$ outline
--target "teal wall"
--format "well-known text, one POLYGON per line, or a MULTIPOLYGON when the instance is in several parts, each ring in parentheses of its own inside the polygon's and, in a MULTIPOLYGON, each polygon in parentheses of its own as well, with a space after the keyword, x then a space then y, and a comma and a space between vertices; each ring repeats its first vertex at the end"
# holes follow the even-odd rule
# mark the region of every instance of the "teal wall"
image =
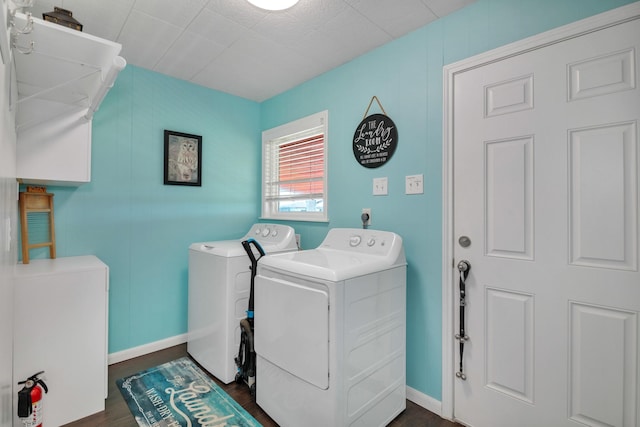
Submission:
POLYGON ((94 254, 110 266, 109 353, 115 352, 185 333, 187 329, 187 299, 188 247, 192 242, 236 238, 243 234, 259 215, 260 179, 260 151, 259 104, 128 65, 120 76, 93 119, 92 166, 92 181, 79 187, 48 187, 54 194, 57 249, 58 256, 94 254), (163 184, 164 128, 203 136, 202 187, 192 187, 163 184))
MULTIPOLYGON (((187 248, 191 242, 240 237, 260 215, 260 131, 327 109, 329 113, 329 223, 291 223, 302 236, 303 248, 313 248, 321 242, 330 227, 359 227, 361 208, 372 208, 372 228, 390 230, 403 236, 408 263, 407 385, 438 400, 441 396, 441 368, 442 122, 442 69, 443 65, 629 2, 625 0, 480 0, 465 8, 261 104, 217 92, 131 66, 124 70, 93 120, 92 182, 79 187, 49 187, 54 192, 58 256, 95 254, 110 266, 109 352, 116 352, 187 332, 187 248), (374 94, 398 127, 399 145, 391 161, 376 170, 365 169, 355 162, 352 152, 352 136, 374 94), (163 186, 163 129, 203 135, 203 187, 163 186), (422 195, 404 195, 404 176, 424 173, 425 191, 422 195), (372 180, 376 177, 389 177, 389 196, 372 196, 372 180)), ((369 113, 381 112, 375 102, 369 113)))
MULTIPOLYGON (((302 234, 304 247, 313 247, 320 243, 329 227, 359 227, 361 208, 372 208, 372 228, 394 231, 403 237, 408 262, 407 335, 407 384, 436 399, 441 400, 442 352, 442 294, 441 290, 442 240, 442 172, 443 66, 508 43, 631 2, 620 0, 480 0, 467 7, 263 103, 261 118, 262 129, 267 129, 324 109, 329 110, 329 224, 295 224, 297 232, 302 234), (373 95, 378 97, 386 113, 397 125, 399 136, 398 148, 391 160, 382 167, 372 170, 361 167, 354 159, 352 151, 353 134, 373 95), (424 174, 424 195, 404 195, 405 175, 424 174), (388 177, 389 196, 372 196, 372 180, 377 177, 388 177)), ((381 112, 374 102, 369 114, 381 112)))

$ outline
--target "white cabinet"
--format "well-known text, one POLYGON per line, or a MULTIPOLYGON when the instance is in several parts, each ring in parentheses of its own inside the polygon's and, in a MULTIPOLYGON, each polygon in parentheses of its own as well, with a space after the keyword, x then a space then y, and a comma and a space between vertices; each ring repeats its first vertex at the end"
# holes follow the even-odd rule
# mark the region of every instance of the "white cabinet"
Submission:
MULTIPOLYGON (((16 383, 44 370, 43 378, 50 390, 44 397, 44 426, 59 426, 103 410, 107 393, 107 367, 108 267, 95 256, 80 256, 49 259, 32 260, 28 265, 18 264, 15 270, 14 309, 14 365, 13 376, 16 383)), ((14 425, 21 425, 17 416, 17 397, 14 401, 14 425)), ((21 386, 15 385, 15 397, 21 386)))
POLYGON ((80 111, 70 115, 62 116, 58 120, 25 129, 19 134, 16 148, 17 152, 17 175, 24 183, 49 185, 77 185, 89 182, 91 178, 91 122, 83 119, 84 112, 80 111))
POLYGON ((15 64, 17 90, 16 111, 17 153, 17 176, 26 183, 76 185, 90 181, 92 117, 120 72, 126 65, 126 61, 118 55, 121 49, 120 44, 32 17, 17 13, 13 20, 16 28, 33 28, 29 33, 17 35, 16 45, 22 47, 13 51, 13 60, 15 64), (29 54, 21 53, 29 46, 29 54))

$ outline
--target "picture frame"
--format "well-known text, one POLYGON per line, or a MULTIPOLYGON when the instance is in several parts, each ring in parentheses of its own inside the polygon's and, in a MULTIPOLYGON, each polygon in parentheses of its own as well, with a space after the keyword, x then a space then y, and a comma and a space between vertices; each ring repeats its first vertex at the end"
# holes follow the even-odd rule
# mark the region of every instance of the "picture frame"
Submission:
POLYGON ((201 186, 202 172, 202 136, 168 130, 164 130, 164 185, 171 185, 196 186, 201 186))

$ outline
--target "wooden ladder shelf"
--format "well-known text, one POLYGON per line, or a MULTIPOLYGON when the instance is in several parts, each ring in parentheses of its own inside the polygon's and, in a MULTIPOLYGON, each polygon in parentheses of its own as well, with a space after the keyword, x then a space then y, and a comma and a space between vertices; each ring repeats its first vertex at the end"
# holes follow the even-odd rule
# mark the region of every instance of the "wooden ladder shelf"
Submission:
POLYGON ((27 187, 27 192, 19 192, 19 200, 21 231, 22 255, 22 260, 23 264, 29 264, 30 258, 29 251, 34 248, 49 247, 50 258, 55 259, 56 255, 55 238, 53 193, 47 193, 45 187, 27 187), (48 240, 34 243, 30 243, 29 232, 29 224, 30 216, 35 222, 41 215, 46 213, 49 221, 43 225, 48 226, 48 240))

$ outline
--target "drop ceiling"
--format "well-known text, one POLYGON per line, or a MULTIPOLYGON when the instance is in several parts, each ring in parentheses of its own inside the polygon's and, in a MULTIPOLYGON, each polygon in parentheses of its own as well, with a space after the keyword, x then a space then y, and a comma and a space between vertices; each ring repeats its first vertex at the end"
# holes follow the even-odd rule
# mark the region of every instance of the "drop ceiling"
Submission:
POLYGON ((210 88, 260 102, 285 91, 469 4, 476 0, 303 0, 288 10, 277 12, 262 11, 244 0, 35 0, 30 12, 36 17, 42 18, 42 13, 52 11, 55 6, 72 11, 74 18, 83 24, 83 32, 122 44, 121 56, 130 64, 210 88))

